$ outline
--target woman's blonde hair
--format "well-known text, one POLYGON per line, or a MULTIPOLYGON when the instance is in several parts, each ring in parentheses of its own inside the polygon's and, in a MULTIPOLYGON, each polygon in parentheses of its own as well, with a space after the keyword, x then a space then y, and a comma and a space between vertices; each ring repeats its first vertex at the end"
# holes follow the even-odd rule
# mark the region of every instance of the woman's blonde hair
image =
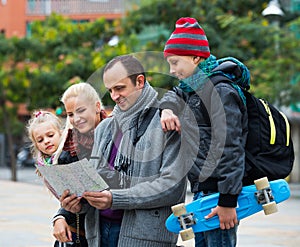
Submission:
MULTIPOLYGON (((79 82, 81 83, 74 84, 67 88, 65 92, 63 94, 60 100, 65 106, 66 101, 71 98, 74 97, 84 96, 87 101, 87 102, 94 103, 99 102, 100 104, 101 109, 105 110, 104 109, 103 105, 97 92, 89 83, 83 82, 79 82)), ((61 142, 59 146, 55 156, 53 160, 53 164, 57 164, 58 162, 58 158, 63 149, 65 140, 67 139, 69 129, 72 129, 73 127, 70 122, 68 115, 65 122, 65 126, 62 135, 61 142)))
POLYGON ((66 90, 64 93, 61 98, 61 101, 64 105, 68 99, 73 97, 84 96, 88 102, 100 102, 101 106, 101 109, 104 109, 98 93, 97 92, 89 83, 83 82, 82 82, 72 85, 68 88, 66 90))
POLYGON ((62 128, 62 123, 60 119, 53 113, 49 111, 41 110, 37 110, 39 111, 34 111, 26 127, 29 139, 31 140, 31 151, 34 158, 37 159, 39 151, 37 147, 36 141, 34 138, 33 133, 36 127, 42 123, 47 122, 51 124, 57 131, 61 132, 62 128))

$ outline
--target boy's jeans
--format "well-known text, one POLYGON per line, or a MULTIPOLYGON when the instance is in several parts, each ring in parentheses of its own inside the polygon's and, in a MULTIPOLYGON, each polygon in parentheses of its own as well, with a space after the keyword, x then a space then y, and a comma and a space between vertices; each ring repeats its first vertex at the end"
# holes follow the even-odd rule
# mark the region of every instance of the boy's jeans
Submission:
MULTIPOLYGON (((236 225, 235 227, 228 230, 221 230, 220 228, 204 232, 196 233, 195 234, 195 247, 235 247, 237 242, 237 230, 238 226, 236 225)), ((199 192, 194 194, 193 200, 199 199, 212 193, 203 194, 203 192, 199 192)))

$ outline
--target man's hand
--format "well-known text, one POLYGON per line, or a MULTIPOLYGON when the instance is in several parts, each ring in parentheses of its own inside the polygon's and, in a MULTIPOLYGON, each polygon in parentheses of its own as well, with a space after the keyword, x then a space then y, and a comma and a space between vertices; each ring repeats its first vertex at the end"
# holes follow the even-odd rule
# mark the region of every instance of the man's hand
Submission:
POLYGON ((112 195, 110 191, 105 190, 101 192, 84 192, 83 194, 83 198, 85 198, 91 206, 92 206, 98 209, 102 209, 101 210, 110 208, 112 205, 112 195))
POLYGON ((62 207, 68 211, 72 212, 73 213, 78 213, 81 209, 82 206, 80 202, 81 198, 82 197, 76 197, 78 196, 74 194, 70 195, 69 194, 69 190, 65 190, 59 200, 61 203, 61 207, 62 207))
POLYGON ((165 132, 173 130, 177 131, 180 135, 181 131, 181 125, 178 117, 174 114, 172 110, 168 109, 163 109, 161 113, 161 120, 160 120, 163 131, 165 132))
POLYGON ((211 213, 204 217, 207 219, 212 217, 216 215, 218 215, 220 223, 220 228, 223 230, 232 228, 237 224, 238 224, 237 216, 235 208, 231 208, 218 206, 217 207, 213 209, 211 213))

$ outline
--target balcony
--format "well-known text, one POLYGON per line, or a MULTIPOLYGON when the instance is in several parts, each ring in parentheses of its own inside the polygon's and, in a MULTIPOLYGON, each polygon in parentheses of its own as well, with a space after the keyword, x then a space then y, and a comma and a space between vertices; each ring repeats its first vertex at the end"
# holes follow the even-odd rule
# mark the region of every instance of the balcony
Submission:
POLYGON ((100 14, 98 15, 105 14, 117 14, 122 15, 125 11, 124 0, 27 0, 26 5, 26 16, 47 16, 54 12, 58 14, 65 15, 81 15, 100 14))

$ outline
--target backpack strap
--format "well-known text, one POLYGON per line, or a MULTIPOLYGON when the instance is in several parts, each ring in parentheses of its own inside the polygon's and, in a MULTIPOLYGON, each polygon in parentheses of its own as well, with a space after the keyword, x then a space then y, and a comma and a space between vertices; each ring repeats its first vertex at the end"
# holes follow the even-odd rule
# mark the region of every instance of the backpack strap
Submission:
POLYGON ((140 138, 145 132, 153 117, 158 110, 158 109, 159 108, 151 107, 146 114, 146 115, 143 120, 139 127, 137 128, 136 135, 133 139, 133 145, 135 146, 136 144, 140 138))
POLYGON ((275 144, 276 136, 276 130, 274 121, 271 110, 270 109, 268 104, 265 100, 261 99, 259 99, 262 104, 264 107, 268 115, 270 126, 270 143, 271 145, 275 144))
POLYGON ((214 75, 211 75, 209 78, 213 84, 215 86, 220 83, 223 82, 227 82, 231 84, 233 83, 232 80, 231 80, 227 77, 223 75, 218 74, 216 75, 212 74, 214 75))
POLYGON ((285 121, 286 125, 286 136, 287 134, 286 139, 286 146, 289 146, 290 142, 289 144, 290 140, 290 125, 288 120, 285 114, 280 111, 278 112, 281 114, 285 121))
POLYGON ((210 105, 211 104, 210 100, 210 96, 212 92, 213 88, 213 87, 222 82, 226 82, 231 84, 232 82, 230 79, 223 75, 219 74, 212 74, 209 78, 209 80, 213 83, 207 83, 201 95, 202 100, 200 105, 204 118, 206 124, 210 126, 211 125, 209 113, 208 112, 202 101, 204 100, 204 101, 209 104, 206 105, 210 105))
MULTIPOLYGON (((274 119, 271 110, 267 101, 263 100, 264 99, 259 99, 262 104, 264 107, 267 113, 269 118, 270 128, 270 144, 273 145, 275 144, 276 138, 276 129, 274 119)), ((286 128, 286 146, 289 146, 290 136, 290 125, 288 120, 286 116, 280 110, 279 112, 280 114, 283 118, 285 122, 286 128)))

